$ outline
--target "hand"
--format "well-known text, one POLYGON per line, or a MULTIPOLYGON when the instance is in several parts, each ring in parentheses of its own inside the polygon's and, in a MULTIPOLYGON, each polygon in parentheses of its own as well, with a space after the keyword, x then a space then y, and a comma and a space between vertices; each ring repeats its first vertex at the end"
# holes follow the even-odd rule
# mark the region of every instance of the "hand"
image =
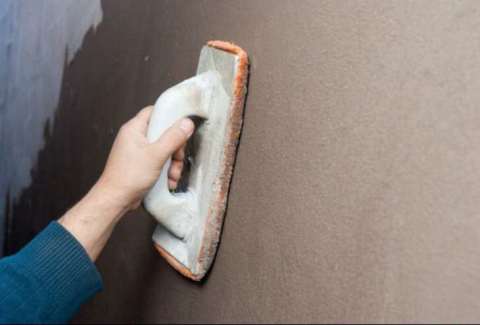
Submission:
POLYGON ((169 157, 173 156, 171 167, 169 171, 169 188, 175 188, 179 179, 183 165, 184 150, 185 144, 194 131, 194 123, 188 118, 179 121, 171 127, 154 143, 149 143, 146 137, 146 132, 153 107, 147 107, 142 110, 133 118, 122 126, 114 142, 104 170, 98 181, 87 194, 87 195, 59 219, 60 224, 74 236, 85 249, 90 258, 95 261, 109 238, 115 225, 126 212, 139 206, 142 199, 147 192, 154 184, 160 175, 163 166, 169 157))
POLYGON ((128 209, 134 209, 139 206, 143 198, 159 177, 163 166, 169 157, 172 157, 172 163, 169 170, 169 189, 175 189, 180 178, 183 165, 185 143, 194 131, 194 123, 188 118, 181 120, 170 128, 154 143, 149 144, 146 135, 148 124, 153 108, 149 106, 140 111, 136 116, 122 126, 115 140, 103 173, 98 182, 98 186, 103 186, 111 196, 117 198, 128 209))

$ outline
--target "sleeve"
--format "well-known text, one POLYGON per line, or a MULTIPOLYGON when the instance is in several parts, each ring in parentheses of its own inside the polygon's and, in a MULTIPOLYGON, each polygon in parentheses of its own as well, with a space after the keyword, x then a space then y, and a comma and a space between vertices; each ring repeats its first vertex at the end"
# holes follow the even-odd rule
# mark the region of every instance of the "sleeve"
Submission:
POLYGON ((82 303, 89 299, 103 287, 101 276, 93 263, 80 243, 65 229, 58 222, 52 222, 26 246, 16 254, 0 260, 0 323, 65 323, 72 317, 82 303))

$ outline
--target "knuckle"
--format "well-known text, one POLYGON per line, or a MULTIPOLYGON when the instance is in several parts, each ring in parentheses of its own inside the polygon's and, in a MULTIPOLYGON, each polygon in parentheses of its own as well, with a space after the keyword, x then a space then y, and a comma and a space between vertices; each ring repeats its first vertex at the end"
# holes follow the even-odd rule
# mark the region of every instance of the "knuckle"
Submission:
POLYGON ((163 163, 165 161, 168 159, 168 153, 164 146, 160 145, 152 144, 149 150, 151 155, 154 159, 155 161, 159 161, 163 163))
POLYGON ((175 140, 177 139, 182 140, 186 139, 187 136, 186 136, 185 132, 180 129, 181 128, 175 127, 174 127, 172 131, 173 134, 175 138, 175 140))
POLYGON ((149 109, 145 108, 143 109, 139 112, 137 113, 137 117, 142 117, 147 115, 148 114, 148 110, 149 109))
POLYGON ((153 108, 153 106, 147 106, 145 107, 138 112, 137 115, 139 117, 143 117, 149 115, 150 112, 153 108))
POLYGON ((119 134, 122 134, 128 131, 128 122, 124 124, 119 128, 119 134))
POLYGON ((130 122, 128 122, 124 124, 119 128, 118 134, 120 135, 124 135, 129 133, 131 128, 131 126, 130 122))

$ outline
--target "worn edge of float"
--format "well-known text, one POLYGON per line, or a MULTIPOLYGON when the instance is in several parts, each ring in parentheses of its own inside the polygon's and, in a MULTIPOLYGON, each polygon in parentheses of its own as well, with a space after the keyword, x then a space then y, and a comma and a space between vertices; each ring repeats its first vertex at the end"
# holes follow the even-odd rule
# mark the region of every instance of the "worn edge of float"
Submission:
POLYGON ((184 276, 195 281, 200 281, 206 274, 214 260, 221 234, 232 175, 241 131, 243 123, 243 116, 247 86, 249 64, 248 55, 242 48, 231 42, 215 40, 207 42, 207 46, 231 53, 238 57, 238 67, 233 86, 233 98, 231 103, 232 113, 229 119, 222 165, 219 180, 219 189, 216 190, 214 202, 210 207, 206 222, 202 243, 197 260, 197 265, 198 273, 194 273, 160 245, 156 243, 153 244, 161 256, 176 270, 184 276))

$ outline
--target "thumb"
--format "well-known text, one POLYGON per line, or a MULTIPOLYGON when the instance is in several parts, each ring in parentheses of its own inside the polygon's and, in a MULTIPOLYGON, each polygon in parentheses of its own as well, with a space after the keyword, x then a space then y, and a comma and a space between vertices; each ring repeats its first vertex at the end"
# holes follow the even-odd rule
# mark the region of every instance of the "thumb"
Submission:
POLYGON ((154 153, 160 161, 165 161, 184 145, 193 133, 195 127, 193 121, 188 118, 183 118, 174 124, 163 133, 157 141, 153 142, 150 146, 154 153))

